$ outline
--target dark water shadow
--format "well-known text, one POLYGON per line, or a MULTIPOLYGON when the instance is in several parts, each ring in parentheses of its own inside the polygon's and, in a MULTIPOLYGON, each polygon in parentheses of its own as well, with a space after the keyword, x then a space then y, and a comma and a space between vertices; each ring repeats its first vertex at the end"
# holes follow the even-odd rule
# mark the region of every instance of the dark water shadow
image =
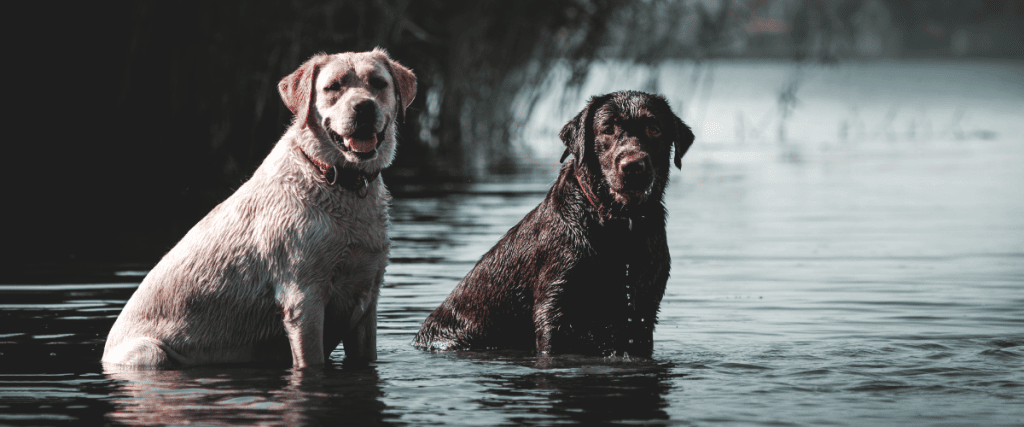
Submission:
MULTIPOLYGON (((524 412, 521 417, 510 413, 509 420, 522 424, 549 423, 552 419, 532 420, 537 413, 585 425, 598 425, 636 422, 646 425, 657 424, 659 420, 669 421, 667 396, 674 387, 671 380, 673 363, 659 360, 597 357, 574 355, 536 356, 529 352, 457 352, 456 358, 491 364, 496 362, 530 368, 526 371, 484 374, 476 381, 486 388, 486 393, 496 399, 478 402, 483 406, 491 407, 504 412, 524 412), (535 398, 533 404, 521 402, 523 396, 535 398)), ((492 373, 502 369, 486 369, 492 373)))
POLYGON ((181 425, 193 423, 251 425, 317 425, 324 420, 334 420, 352 425, 388 425, 378 373, 375 366, 356 366, 330 365, 325 367, 305 369, 215 366, 168 370, 114 370, 106 368, 104 373, 114 384, 110 399, 114 408, 106 417, 110 421, 134 425, 181 425))

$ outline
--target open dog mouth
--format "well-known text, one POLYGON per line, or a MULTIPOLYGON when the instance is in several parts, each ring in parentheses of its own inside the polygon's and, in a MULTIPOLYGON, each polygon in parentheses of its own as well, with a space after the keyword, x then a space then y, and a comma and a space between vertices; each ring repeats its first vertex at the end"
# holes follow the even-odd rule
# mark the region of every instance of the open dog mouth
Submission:
POLYGON ((613 191, 633 202, 646 200, 649 197, 653 190, 653 182, 652 184, 642 188, 629 188, 613 189, 613 191))
POLYGON ((338 134, 328 126, 326 126, 330 138, 344 151, 354 153, 359 159, 366 160, 373 158, 376 154, 376 150, 380 142, 384 140, 386 127, 381 131, 377 133, 373 133, 373 127, 369 126, 363 126, 358 128, 350 135, 346 137, 338 134))

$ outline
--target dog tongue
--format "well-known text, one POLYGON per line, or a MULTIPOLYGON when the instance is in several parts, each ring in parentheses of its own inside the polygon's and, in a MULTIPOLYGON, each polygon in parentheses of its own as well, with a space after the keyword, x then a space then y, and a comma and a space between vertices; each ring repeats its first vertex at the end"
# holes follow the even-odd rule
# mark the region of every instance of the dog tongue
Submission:
POLYGON ((352 150, 356 152, 363 153, 369 152, 374 150, 377 142, 376 135, 372 135, 370 139, 361 139, 351 138, 349 141, 349 145, 352 150))

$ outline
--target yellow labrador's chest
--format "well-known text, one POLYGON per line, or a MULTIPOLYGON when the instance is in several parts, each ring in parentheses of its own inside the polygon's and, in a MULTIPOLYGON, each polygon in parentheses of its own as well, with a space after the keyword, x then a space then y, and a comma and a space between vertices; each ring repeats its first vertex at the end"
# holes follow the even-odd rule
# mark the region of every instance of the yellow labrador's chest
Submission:
POLYGON ((360 293, 369 291, 368 287, 378 283, 382 280, 384 269, 387 264, 390 244, 388 237, 389 218, 387 205, 379 197, 374 200, 361 200, 350 205, 351 210, 330 215, 331 227, 336 227, 334 247, 330 250, 335 256, 331 282, 337 287, 355 290, 360 293))
POLYGON ((340 253, 330 278, 332 306, 357 318, 375 305, 377 294, 382 283, 388 257, 388 251, 386 247, 382 250, 372 250, 356 245, 352 245, 344 248, 340 253))
POLYGON ((332 215, 332 225, 338 227, 340 240, 344 246, 359 247, 364 250, 372 252, 382 251, 386 253, 389 243, 388 235, 389 217, 387 206, 383 204, 372 203, 365 203, 366 206, 358 206, 350 211, 332 215))
POLYGON ((389 206, 390 196, 379 178, 369 185, 362 197, 357 192, 336 188, 314 188, 307 197, 315 201, 310 219, 319 228, 323 228, 327 239, 340 246, 358 246, 373 251, 387 250, 388 242, 389 206))

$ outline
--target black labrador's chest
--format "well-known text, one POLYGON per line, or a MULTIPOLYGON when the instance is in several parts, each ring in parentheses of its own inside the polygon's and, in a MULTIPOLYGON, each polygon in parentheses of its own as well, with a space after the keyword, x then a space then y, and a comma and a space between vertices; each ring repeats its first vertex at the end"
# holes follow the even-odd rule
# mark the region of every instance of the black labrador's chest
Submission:
POLYGON ((591 248, 566 275, 557 307, 558 313, 553 343, 559 352, 578 352, 585 353, 649 355, 658 302, 648 300, 664 291, 665 284, 661 276, 652 272, 661 270, 664 260, 660 259, 655 242, 642 224, 630 223, 623 221, 590 228, 588 236, 591 248))

